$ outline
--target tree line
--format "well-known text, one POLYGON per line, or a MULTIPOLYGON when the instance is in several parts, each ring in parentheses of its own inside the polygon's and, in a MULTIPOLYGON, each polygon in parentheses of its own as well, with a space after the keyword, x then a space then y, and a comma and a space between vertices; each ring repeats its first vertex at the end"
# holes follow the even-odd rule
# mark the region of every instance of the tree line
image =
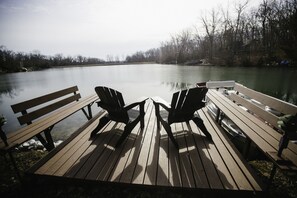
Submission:
MULTIPOLYGON (((297 0, 262 0, 258 7, 254 8, 248 8, 248 0, 244 1, 234 1, 234 3, 225 7, 220 7, 214 8, 209 12, 200 15, 199 21, 202 25, 193 27, 171 36, 169 40, 161 42, 160 46, 146 51, 139 51, 131 55, 124 57, 126 63, 141 62, 155 62, 165 64, 182 64, 191 65, 204 64, 234 66, 272 66, 276 65, 289 66, 297 66, 297 0)), ((34 70, 56 66, 117 63, 121 62, 118 57, 108 55, 106 61, 98 58, 85 57, 80 55, 66 57, 61 54, 57 54, 53 56, 47 56, 43 55, 37 50, 29 53, 15 52, 9 50, 4 46, 0 46, 0 72, 14 72, 28 68, 34 70)))
POLYGON ((133 62, 154 61, 159 63, 192 64, 211 64, 216 65, 239 66, 290 65, 296 65, 297 61, 297 0, 263 0, 257 8, 252 8, 248 9, 248 1, 242 2, 235 1, 234 3, 226 8, 220 7, 214 8, 209 12, 200 16, 200 21, 202 26, 185 30, 173 36, 167 41, 161 43, 160 47, 143 52, 140 51, 126 57, 126 62, 133 62))
POLYGON ((101 64, 106 62, 100 58, 85 57, 81 55, 74 56, 63 56, 63 54, 57 54, 53 56, 49 56, 43 55, 38 51, 36 50, 32 52, 28 53, 18 52, 13 52, 12 50, 8 50, 5 46, 0 46, 0 72, 14 72, 30 70, 38 70, 47 68, 61 66, 76 65, 97 64, 101 64))

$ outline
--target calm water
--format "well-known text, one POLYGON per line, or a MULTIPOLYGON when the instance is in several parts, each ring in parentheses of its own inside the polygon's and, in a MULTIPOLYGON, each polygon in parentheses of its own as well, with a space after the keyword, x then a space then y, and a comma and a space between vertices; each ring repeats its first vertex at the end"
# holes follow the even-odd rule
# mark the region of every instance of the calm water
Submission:
MULTIPOLYGON (((266 68, 262 69, 256 68, 239 68, 195 66, 182 66, 168 65, 148 64, 146 65, 99 66, 85 67, 78 67, 54 69, 33 72, 6 74, 0 75, 0 114, 2 114, 7 118, 8 122, 3 129, 8 132, 19 128, 19 124, 11 109, 10 105, 38 96, 64 88, 75 85, 79 87, 81 95, 84 96, 94 93, 94 87, 100 85, 108 86, 116 89, 123 93, 124 99, 128 103, 141 96, 153 96, 157 95, 162 96, 165 100, 170 100, 173 92, 182 88, 194 86, 198 82, 213 80, 234 80, 251 88, 292 103, 297 104, 297 88, 294 82, 297 78, 297 70, 287 69, 266 68)), ((54 138, 60 138, 64 139, 82 123, 86 121, 82 113, 78 113, 54 127, 54 138)), ((96 110, 95 104, 93 109, 96 110)))

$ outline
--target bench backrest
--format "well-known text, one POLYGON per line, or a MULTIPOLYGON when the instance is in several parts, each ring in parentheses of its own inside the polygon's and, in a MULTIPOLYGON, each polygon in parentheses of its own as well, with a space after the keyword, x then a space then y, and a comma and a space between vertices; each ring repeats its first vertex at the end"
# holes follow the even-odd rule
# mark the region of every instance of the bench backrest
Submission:
POLYGON ((48 94, 29 100, 19 103, 10 106, 15 114, 20 112, 22 115, 18 117, 18 120, 21 125, 26 124, 31 124, 33 120, 37 119, 64 106, 72 102, 77 101, 81 98, 81 96, 78 92, 78 88, 77 86, 73 86, 65 89, 48 94))
POLYGON ((278 119, 279 121, 279 116, 288 114, 295 115, 297 112, 297 106, 287 102, 278 99, 267 95, 256 91, 237 83, 235 83, 234 89, 237 93, 236 94, 232 93, 229 97, 238 104, 239 104, 245 107, 262 119, 266 121, 275 127, 278 127, 277 124, 278 119), (279 115, 274 112, 279 112, 280 114, 279 115))
POLYGON ((234 88, 235 84, 235 81, 233 80, 230 80, 226 81, 210 81, 206 82, 206 87, 209 89, 227 88, 234 88))

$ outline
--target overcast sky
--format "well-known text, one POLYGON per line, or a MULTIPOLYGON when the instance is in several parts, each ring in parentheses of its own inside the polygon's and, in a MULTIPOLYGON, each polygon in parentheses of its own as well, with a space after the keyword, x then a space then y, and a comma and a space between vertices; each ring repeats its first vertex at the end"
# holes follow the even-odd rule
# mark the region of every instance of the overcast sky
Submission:
MULTIPOLYGON (((201 13, 205 13, 213 8, 217 8, 219 4, 227 5, 228 0, 0 0, 0 45, 4 45, 9 49, 18 52, 31 52, 34 50, 40 50, 41 54, 50 55, 61 53, 65 56, 70 55, 72 56, 79 55, 95 57, 106 59, 107 55, 119 56, 121 58, 140 50, 144 51, 153 48, 160 47, 160 42, 169 40, 170 36, 199 24, 201 13)), ((262 0, 250 0, 250 4, 256 4, 262 0)))

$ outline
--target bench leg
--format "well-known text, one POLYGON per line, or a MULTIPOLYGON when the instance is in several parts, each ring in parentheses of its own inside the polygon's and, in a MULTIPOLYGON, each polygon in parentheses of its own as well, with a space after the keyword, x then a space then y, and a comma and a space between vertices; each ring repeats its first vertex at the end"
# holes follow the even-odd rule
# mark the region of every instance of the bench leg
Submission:
POLYGON ((215 120, 218 122, 216 123, 219 123, 220 113, 221 115, 221 111, 218 107, 217 109, 217 112, 215 120))
POLYGON ((87 118, 89 120, 93 117, 91 107, 91 105, 89 105, 87 106, 88 110, 88 114, 84 108, 80 109, 82 110, 84 114, 87 118))
POLYGON ((37 134, 36 136, 37 138, 48 151, 49 151, 49 149, 47 145, 47 141, 45 140, 41 134, 37 134))
POLYGON ((47 142, 47 148, 48 146, 47 150, 49 151, 55 148, 54 143, 54 142, 51 135, 50 130, 47 130, 43 133, 45 133, 45 135, 47 142))
POLYGON ((279 147, 277 155, 279 157, 281 157, 282 151, 286 148, 287 148, 289 142, 289 138, 287 133, 285 131, 285 133, 281 138, 279 143, 279 147))
POLYGON ((36 136, 38 139, 43 145, 46 149, 48 151, 50 151, 55 148, 54 143, 52 137, 50 133, 53 127, 53 126, 44 131, 45 136, 45 140, 41 134, 37 134, 36 136))

